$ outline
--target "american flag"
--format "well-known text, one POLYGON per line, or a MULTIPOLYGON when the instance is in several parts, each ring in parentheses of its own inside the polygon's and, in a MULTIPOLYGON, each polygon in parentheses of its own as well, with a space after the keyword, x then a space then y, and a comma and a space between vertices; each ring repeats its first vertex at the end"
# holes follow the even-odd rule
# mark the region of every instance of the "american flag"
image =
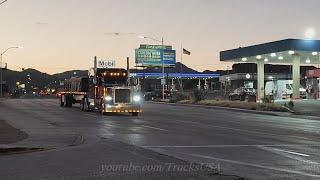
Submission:
POLYGON ((191 52, 183 48, 183 54, 190 55, 191 55, 191 52))

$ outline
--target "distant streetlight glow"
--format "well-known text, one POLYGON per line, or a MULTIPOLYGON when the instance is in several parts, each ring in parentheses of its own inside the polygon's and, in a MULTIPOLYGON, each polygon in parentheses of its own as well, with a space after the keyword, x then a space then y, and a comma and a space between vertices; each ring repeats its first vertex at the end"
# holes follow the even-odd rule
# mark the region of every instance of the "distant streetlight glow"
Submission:
POLYGON ((269 61, 267 57, 266 59, 265 57, 264 62, 268 62, 269 61))
POLYGON ((256 56, 256 59, 262 59, 262 57, 263 56, 260 55, 256 56))
POLYGON ((316 34, 315 30, 312 28, 308 28, 305 33, 306 40, 307 39, 314 39, 316 34))
POLYGON ((295 54, 295 52, 291 50, 287 53, 289 53, 291 55, 295 54))
POLYGON ((271 53, 271 57, 276 57, 276 53, 271 53))
POLYGON ((318 55, 318 52, 312 52, 313 57, 314 56, 318 55))
POLYGON ((283 60, 284 59, 283 56, 279 56, 278 58, 279 60, 283 60))

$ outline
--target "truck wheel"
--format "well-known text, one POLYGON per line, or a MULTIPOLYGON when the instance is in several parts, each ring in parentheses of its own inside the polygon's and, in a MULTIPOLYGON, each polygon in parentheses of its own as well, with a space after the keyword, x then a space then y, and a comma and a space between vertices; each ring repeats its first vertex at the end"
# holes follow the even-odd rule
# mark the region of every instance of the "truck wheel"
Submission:
POLYGON ((69 99, 69 107, 72 107, 73 103, 73 98, 70 94, 69 99))
POLYGON ((72 107, 72 100, 73 100, 71 95, 67 95, 66 98, 66 107, 72 107))
POLYGON ((89 111, 89 106, 86 98, 84 98, 83 103, 83 107, 84 111, 87 111, 85 112, 89 111))
POLYGON ((61 96, 60 99, 60 106, 63 107, 64 106, 64 102, 62 100, 63 96, 61 96))
POLYGON ((83 111, 84 111, 84 99, 82 99, 80 103, 80 110, 83 111))
POLYGON ((65 107, 69 107, 69 95, 65 95, 65 107))
POLYGON ((140 114, 138 112, 134 112, 133 111, 132 116, 138 116, 140 114))

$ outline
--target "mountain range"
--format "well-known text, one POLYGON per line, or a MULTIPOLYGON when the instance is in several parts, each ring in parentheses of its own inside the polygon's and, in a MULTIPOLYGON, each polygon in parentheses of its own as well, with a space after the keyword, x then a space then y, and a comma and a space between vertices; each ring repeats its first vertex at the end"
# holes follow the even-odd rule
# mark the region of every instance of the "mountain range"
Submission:
MULTIPOLYGON (((28 81, 33 87, 37 87, 41 89, 48 87, 57 87, 59 86, 59 82, 72 77, 77 76, 82 77, 80 76, 85 76, 89 73, 88 72, 87 70, 72 70, 59 73, 51 75, 46 73, 41 72, 35 69, 30 68, 22 71, 16 71, 8 69, 3 70, 3 77, 4 81, 8 86, 10 90, 13 90, 16 85, 17 81, 18 82, 22 84, 28 84, 28 81)), ((199 73, 199 72, 182 64, 179 61, 174 68, 165 68, 165 72, 169 72, 170 73, 174 72, 193 73, 199 73)), ((146 68, 145 71, 151 73, 151 72, 158 73, 162 72, 162 68, 157 67, 153 67, 151 68, 146 68)), ((140 69, 133 68, 129 71, 133 73, 140 72, 144 72, 142 71, 144 70, 140 69)), ((205 72, 208 73, 208 71, 205 72)))
MULTIPOLYGON (((46 73, 44 73, 34 69, 27 69, 20 72, 7 69, 3 71, 3 78, 9 88, 9 90, 13 90, 15 87, 17 81, 23 84, 28 84, 28 81, 33 87, 37 87, 41 89, 47 87, 59 87, 59 83, 64 80, 76 76, 87 76, 88 72, 87 70, 72 70, 59 73, 51 75, 46 73)), ((217 73, 221 75, 236 73, 255 73, 257 70, 256 64, 249 63, 235 64, 232 66, 232 70, 223 70, 211 71, 207 70, 202 72, 199 72, 185 65, 178 62, 175 67, 171 68, 165 68, 165 72, 171 73, 175 72, 190 73, 217 73)), ((291 73, 291 66, 287 65, 277 65, 265 64, 265 73, 291 73)), ((144 72, 149 73, 162 73, 162 67, 151 67, 145 69, 144 72)), ((304 77, 307 70, 317 68, 313 66, 301 66, 301 72, 304 77)), ((141 72, 142 74, 143 70, 141 69, 131 68, 130 71, 132 73, 141 72)))

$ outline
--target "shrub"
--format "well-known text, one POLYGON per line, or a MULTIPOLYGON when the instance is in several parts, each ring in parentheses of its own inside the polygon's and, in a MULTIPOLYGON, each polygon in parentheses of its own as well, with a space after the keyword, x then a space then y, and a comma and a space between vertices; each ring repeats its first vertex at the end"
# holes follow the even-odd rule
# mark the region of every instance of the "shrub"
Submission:
POLYGON ((189 100, 189 96, 187 94, 183 93, 177 93, 173 94, 170 98, 170 101, 168 102, 172 103, 176 103, 183 100, 189 100))
POLYGON ((198 102, 205 99, 206 93, 205 95, 205 91, 197 89, 194 89, 193 91, 194 101, 197 102, 198 102))
POLYGON ((293 109, 294 107, 294 105, 293 101, 290 101, 288 104, 288 108, 293 109))
POLYGON ((196 103, 196 104, 207 105, 216 106, 227 107, 236 108, 253 110, 268 111, 289 112, 288 111, 288 109, 284 108, 284 107, 269 103, 259 103, 249 102, 245 102, 231 101, 233 102, 228 101, 224 101, 208 100, 203 100, 201 101, 196 103))

